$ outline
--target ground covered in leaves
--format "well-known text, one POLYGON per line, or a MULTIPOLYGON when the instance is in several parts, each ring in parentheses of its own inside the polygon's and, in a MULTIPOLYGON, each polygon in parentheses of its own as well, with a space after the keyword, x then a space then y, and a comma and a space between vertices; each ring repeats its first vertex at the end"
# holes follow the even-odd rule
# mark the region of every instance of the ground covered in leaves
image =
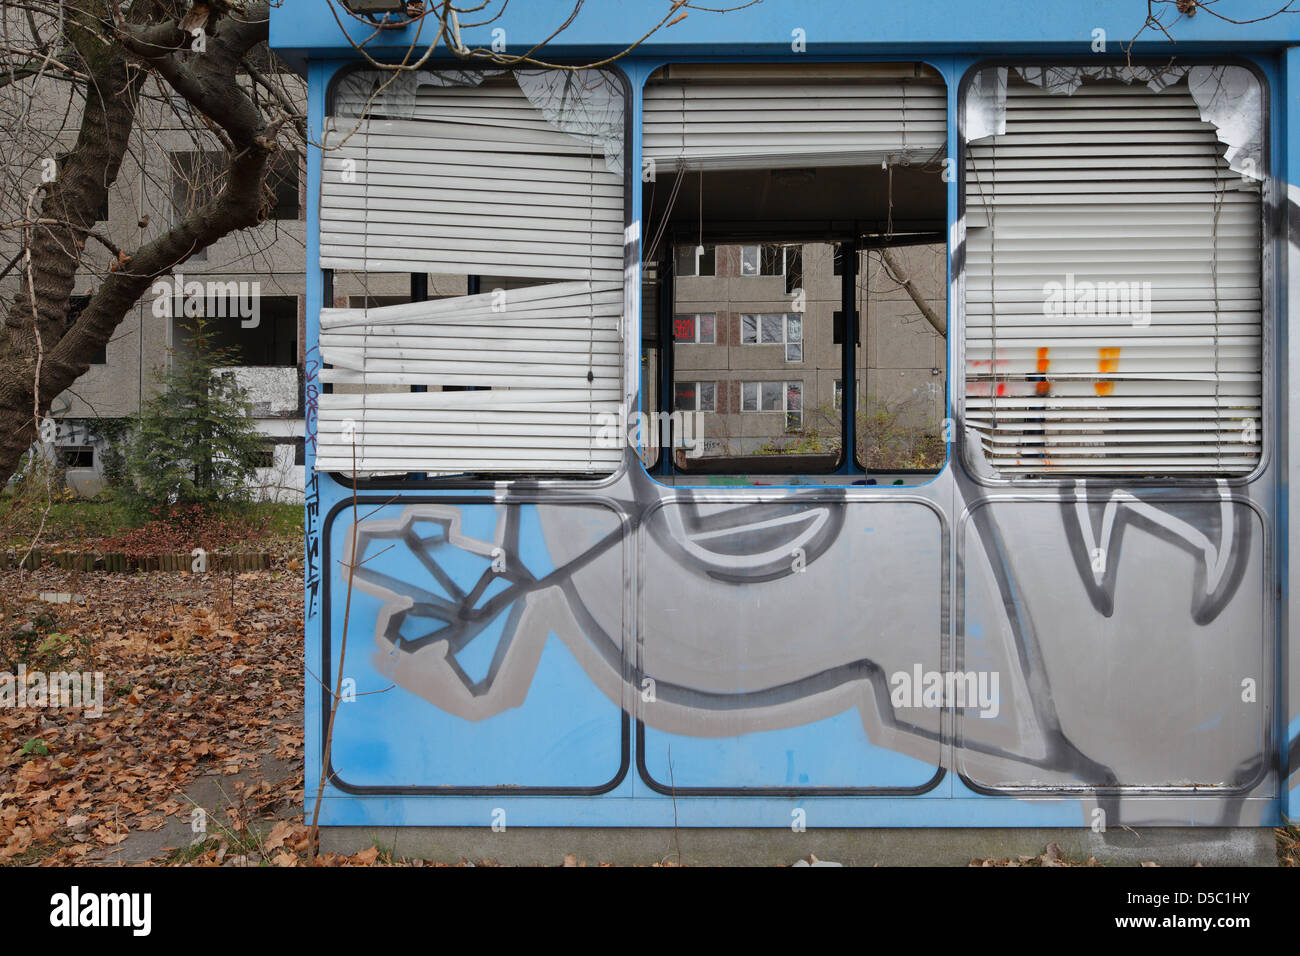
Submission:
MULTIPOLYGON (((44 672, 102 672, 103 714, 88 715, 85 708, 0 707, 0 863, 111 861, 112 850, 136 832, 161 830, 169 821, 191 821, 195 808, 184 795, 197 778, 213 774, 235 778, 272 756, 292 767, 301 766, 301 567, 283 555, 270 570, 244 573, 187 574, 156 572, 128 574, 80 573, 44 566, 34 572, 0 571, 0 670, 16 673, 19 665, 44 672)), ((204 821, 214 844, 202 852, 224 857, 218 842, 237 843, 250 818, 302 805, 301 771, 279 780, 234 781, 241 805, 225 812, 228 819, 204 821)), ((276 850, 295 838, 291 829, 280 828, 276 850)))

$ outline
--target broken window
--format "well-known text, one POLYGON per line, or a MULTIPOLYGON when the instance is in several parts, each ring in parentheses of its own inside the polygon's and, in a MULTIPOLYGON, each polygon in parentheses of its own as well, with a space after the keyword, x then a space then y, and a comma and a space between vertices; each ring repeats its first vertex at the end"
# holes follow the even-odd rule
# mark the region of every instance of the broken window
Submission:
POLYGON ((924 67, 898 64, 678 65, 661 68, 645 85, 643 161, 655 175, 643 185, 646 272, 656 275, 656 296, 644 296, 643 325, 660 330, 652 342, 671 341, 671 349, 646 348, 658 395, 680 395, 704 378, 716 382, 716 412, 701 415, 702 454, 659 460, 658 473, 824 474, 846 482, 877 471, 935 471, 946 455, 880 453, 904 431, 938 435, 945 407, 946 337, 922 313, 904 283, 946 327, 946 185, 942 178, 947 126, 946 91, 938 75, 924 67), (880 248, 923 246, 930 252, 915 263, 916 275, 882 273, 880 248), (704 346, 683 319, 701 313, 715 316, 713 343, 704 346), (895 410, 891 431, 869 420, 886 400, 895 410), (702 250, 709 251, 707 268, 696 266, 702 250))
POLYGON ((1247 474, 1259 463, 1262 437, 1262 280, 1261 273, 1262 91, 1252 71, 1233 65, 1191 66, 1168 62, 1156 66, 996 67, 978 71, 968 84, 966 161, 965 411, 978 440, 967 444, 973 468, 1006 476, 1117 474, 1150 476, 1247 474))
MULTIPOLYGON (((180 300, 173 300, 173 340, 175 349, 182 355, 191 349, 192 330, 185 317, 202 316, 207 319, 205 330, 210 348, 219 352, 222 366, 296 366, 299 360, 298 337, 298 296, 258 296, 247 293, 228 295, 223 292, 197 300, 197 310, 180 300)), ((214 292, 219 287, 237 283, 210 283, 214 292)))
POLYGON ((77 469, 94 469, 94 451, 93 446, 85 445, 67 446, 59 446, 58 450, 63 467, 68 470, 77 469))
POLYGON ((360 276, 370 294, 387 294, 386 281, 404 273, 428 279, 410 303, 372 308, 325 308, 321 317, 322 383, 317 468, 350 471, 354 434, 360 472, 442 475, 493 473, 608 474, 620 464, 627 441, 618 426, 623 399, 624 86, 614 74, 598 70, 415 71, 397 76, 362 69, 339 78, 324 137, 321 209, 321 266, 334 274, 360 276))

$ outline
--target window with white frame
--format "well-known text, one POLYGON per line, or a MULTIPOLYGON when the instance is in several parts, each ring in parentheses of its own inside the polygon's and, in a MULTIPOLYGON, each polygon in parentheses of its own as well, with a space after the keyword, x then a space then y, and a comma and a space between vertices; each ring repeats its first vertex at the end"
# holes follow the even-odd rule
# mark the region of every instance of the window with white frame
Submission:
POLYGON ((679 343, 692 344, 716 344, 716 315, 711 313, 701 313, 697 314, 683 314, 674 316, 673 324, 674 341, 679 343))
POLYGON ((803 362, 803 316, 797 313, 768 313, 764 314, 741 314, 741 345, 784 345, 786 363, 803 362))
POLYGON ((802 400, 803 383, 798 381, 749 381, 741 383, 741 412, 781 412, 785 414, 785 428, 796 429, 802 426, 803 405, 802 400))
POLYGON ((799 263, 801 246, 775 243, 740 245, 740 276, 782 276, 796 274, 800 271, 799 263))
POLYGON ((713 381, 687 382, 680 381, 674 384, 674 410, 685 411, 717 412, 717 383, 713 381))
POLYGON ((716 253, 714 245, 678 245, 674 251, 674 274, 679 277, 710 277, 716 275, 716 253))

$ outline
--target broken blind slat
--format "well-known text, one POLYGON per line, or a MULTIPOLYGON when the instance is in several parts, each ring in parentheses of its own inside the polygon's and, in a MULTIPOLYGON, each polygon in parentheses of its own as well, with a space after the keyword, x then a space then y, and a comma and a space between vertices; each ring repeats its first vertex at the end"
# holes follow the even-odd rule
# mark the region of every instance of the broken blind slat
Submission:
POLYGON ((653 81, 645 89, 643 156, 673 168, 679 162, 692 169, 770 168, 785 165, 861 165, 892 161, 924 162, 939 154, 945 141, 947 123, 946 92, 941 83, 915 80, 845 79, 796 83, 750 79, 653 81))
POLYGON ((483 293, 366 309, 325 308, 320 313, 321 380, 332 388, 319 399, 317 470, 368 473, 610 473, 621 463, 621 444, 601 439, 623 402, 623 252, 622 106, 609 78, 588 70, 562 76, 491 71, 480 76, 418 73, 387 99, 375 94, 384 78, 360 78, 345 114, 327 121, 321 193, 321 266, 360 272, 414 272, 485 277, 483 293), (356 115, 365 102, 377 104, 372 116, 360 121, 356 115))
POLYGON ((320 351, 329 367, 320 374, 335 390, 321 395, 317 468, 328 471, 351 471, 354 440, 358 471, 419 470, 440 474, 479 471, 610 472, 619 464, 620 446, 597 439, 603 421, 617 420, 621 391, 621 283, 568 282, 476 295, 368 309, 324 309, 321 314, 320 351), (475 391, 355 391, 359 387, 412 385, 471 387, 475 391))
POLYGON ((1258 181, 1229 170, 1215 126, 1202 120, 1185 81, 1155 92, 1140 83, 1087 82, 1073 95, 1055 95, 1013 77, 1006 88, 1006 131, 968 144, 966 165, 965 400, 967 424, 976 430, 984 457, 1002 475, 1060 474, 1235 475, 1252 472, 1259 459, 1262 428, 1262 330, 1260 199, 1258 181))

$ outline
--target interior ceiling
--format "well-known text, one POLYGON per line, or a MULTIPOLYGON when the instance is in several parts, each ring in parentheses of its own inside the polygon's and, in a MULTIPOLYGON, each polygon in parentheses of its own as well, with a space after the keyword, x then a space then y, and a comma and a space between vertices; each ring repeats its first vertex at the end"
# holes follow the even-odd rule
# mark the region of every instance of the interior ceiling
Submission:
MULTIPOLYGON (((891 172, 878 166, 840 166, 798 169, 685 172, 669 220, 668 235, 693 238, 699 236, 702 217, 704 239, 718 241, 751 237, 780 238, 847 237, 885 232, 890 220, 891 172)), ((946 231, 946 186, 937 170, 913 165, 892 166, 892 224, 894 232, 946 231)), ((674 172, 644 186, 644 218, 647 235, 658 231, 678 173, 674 172)))

